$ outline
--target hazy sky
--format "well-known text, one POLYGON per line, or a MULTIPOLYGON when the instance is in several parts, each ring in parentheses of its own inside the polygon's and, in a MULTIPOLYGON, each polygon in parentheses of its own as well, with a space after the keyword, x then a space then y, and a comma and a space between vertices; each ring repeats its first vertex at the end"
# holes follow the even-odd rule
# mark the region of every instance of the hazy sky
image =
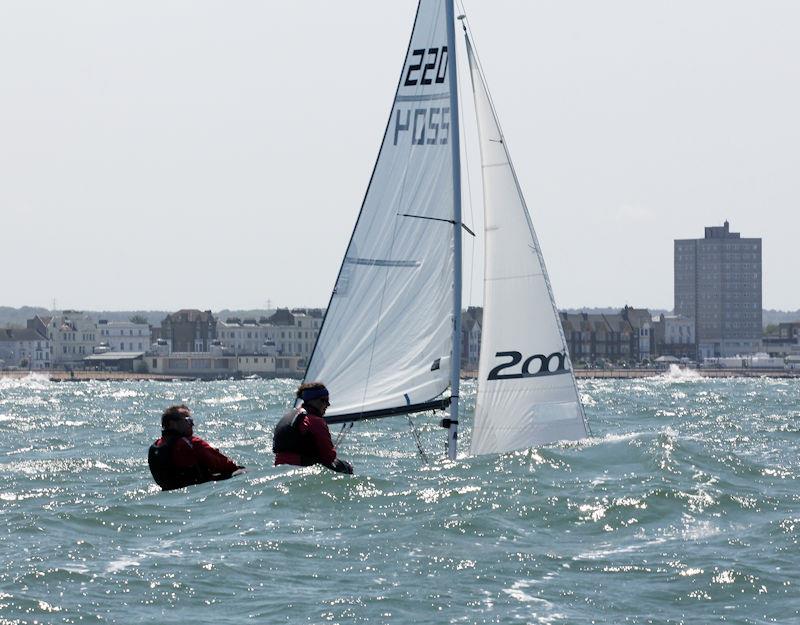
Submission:
MULTIPOLYGON (((416 7, 415 0, 263 1, 0 1, 0 305, 37 305, 92 309, 246 308, 282 305, 326 305, 373 166, 400 71, 416 7)), ((730 221, 733 230, 763 239, 765 308, 800 309, 800 275, 797 249, 800 220, 800 3, 793 0, 546 1, 466 0, 465 5, 504 131, 546 258, 560 307, 624 305, 672 308, 672 239, 702 236, 704 226, 730 221)), ((464 293, 480 304, 480 275, 464 293)), ((472 267, 472 247, 467 244, 465 266, 472 267)), ((466 205, 465 221, 478 223, 466 205)), ((471 174, 473 192, 481 181, 471 174)))

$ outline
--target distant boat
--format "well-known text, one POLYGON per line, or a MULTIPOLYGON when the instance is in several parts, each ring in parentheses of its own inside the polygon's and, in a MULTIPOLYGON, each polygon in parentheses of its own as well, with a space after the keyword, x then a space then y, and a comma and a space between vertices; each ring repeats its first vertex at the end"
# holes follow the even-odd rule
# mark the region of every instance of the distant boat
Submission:
MULTIPOLYGON (((452 0, 421 0, 381 148, 304 379, 324 381, 334 401, 326 416, 328 423, 342 423, 449 408, 451 414, 441 421, 448 431, 448 456, 455 459, 459 416, 459 378, 462 289, 462 235, 473 234, 462 221, 460 143, 454 6, 452 0)), ((500 452, 587 437, 587 426, 542 254, 475 51, 465 26, 464 31, 477 119, 483 177, 485 224, 484 312, 477 401, 471 447, 472 455, 500 452)))

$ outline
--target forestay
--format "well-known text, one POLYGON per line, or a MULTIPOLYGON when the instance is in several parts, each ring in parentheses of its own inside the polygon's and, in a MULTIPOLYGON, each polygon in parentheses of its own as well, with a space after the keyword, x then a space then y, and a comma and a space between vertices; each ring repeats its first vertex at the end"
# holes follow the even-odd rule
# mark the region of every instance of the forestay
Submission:
POLYGON ((441 395, 450 383, 453 318, 454 259, 453 228, 454 213, 452 141, 450 66, 444 0, 421 0, 391 113, 375 167, 306 374, 306 380, 320 380, 328 386, 333 404, 325 416, 331 420, 344 416, 358 418, 374 411, 415 409, 441 395))
POLYGON ((587 432, 568 353, 539 245, 484 81, 468 38, 467 45, 478 124, 484 191, 485 231, 484 303, 477 403, 471 446, 471 454, 483 454, 527 448, 565 439, 575 440, 585 437, 587 432))

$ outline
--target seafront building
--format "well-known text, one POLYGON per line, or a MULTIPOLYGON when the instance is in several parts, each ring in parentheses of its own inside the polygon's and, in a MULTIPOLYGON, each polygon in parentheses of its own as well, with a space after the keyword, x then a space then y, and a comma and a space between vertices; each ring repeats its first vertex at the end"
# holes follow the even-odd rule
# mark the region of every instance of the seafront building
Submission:
POLYGON ((764 351, 771 356, 787 356, 796 357, 800 356, 800 321, 795 322, 784 322, 779 324, 773 333, 765 335, 763 339, 764 351))
POLYGON ((183 376, 210 379, 231 377, 237 375, 237 357, 223 355, 222 349, 207 352, 171 352, 167 355, 153 354, 145 356, 144 361, 146 372, 164 375, 183 376))
POLYGON ((730 232, 729 222, 725 221, 722 227, 706 227, 704 239, 679 239, 674 241, 674 312, 694 320, 699 359, 761 352, 762 324, 762 242, 760 238, 742 238, 739 233, 730 232))
POLYGON ((275 328, 265 317, 259 320, 251 319, 228 318, 224 321, 217 321, 217 335, 219 343, 225 350, 234 354, 252 354, 271 353, 273 356, 276 350, 275 337, 275 328))
POLYGON ((695 334, 695 321, 682 315, 669 315, 661 314, 653 319, 653 339, 655 352, 660 356, 672 356, 679 359, 684 358, 695 360, 697 353, 697 346, 695 334))
POLYGON ((197 352, 208 352, 217 337, 217 322, 210 310, 202 311, 194 309, 183 309, 168 315, 161 323, 160 331, 157 337, 166 340, 171 351, 188 353, 197 352))
POLYGON ((632 327, 638 334, 637 342, 638 348, 638 361, 646 360, 650 358, 654 347, 653 340, 653 318, 649 310, 632 308, 626 305, 620 313, 623 318, 630 323, 632 327))
POLYGON ((20 367, 35 370, 50 369, 50 344, 47 338, 32 328, 10 328, 0 329, 0 365, 5 366, 20 367))
POLYGON ((479 365, 480 347, 482 332, 483 311, 482 307, 469 307, 462 314, 461 366, 462 370, 473 372, 477 372, 479 365))
POLYGON ((573 365, 579 366, 597 363, 614 362, 635 362, 639 360, 640 351, 639 338, 639 331, 622 313, 614 314, 574 313, 560 312, 560 319, 573 365))
POLYGON ((73 367, 82 366, 85 357, 91 355, 99 342, 96 323, 82 312, 69 310, 50 316, 36 316, 26 322, 26 328, 7 328, 0 335, 0 360, 4 361, 4 366, 13 366, 40 370, 58 367, 73 367))
MULTIPOLYGON (((244 376, 275 377, 278 375, 277 359, 275 355, 250 354, 237 356, 237 371, 244 376)), ((292 365, 287 365, 284 360, 281 364, 282 370, 290 367, 292 365)))
POLYGON ((217 327, 218 344, 223 348, 225 353, 237 356, 242 373, 263 375, 270 373, 270 367, 274 367, 272 372, 276 375, 286 375, 297 376, 303 373, 313 350, 322 322, 324 311, 320 309, 279 309, 272 315, 258 320, 231 318, 218 322, 217 327))
POLYGON ((39 318, 42 322, 46 322, 47 337, 52 343, 52 362, 53 366, 70 367, 77 367, 82 365, 84 358, 94 353, 94 349, 100 342, 96 322, 84 313, 79 311, 66 310, 49 318, 39 318))
POLYGON ((150 326, 146 323, 137 323, 130 321, 110 321, 102 319, 97 322, 98 335, 101 341, 100 345, 105 345, 110 351, 129 352, 145 352, 150 349, 150 326))
POLYGON ((278 354, 284 356, 294 356, 305 360, 303 367, 311 355, 322 323, 324 312, 319 309, 279 309, 267 320, 275 329, 274 339, 278 354))
MULTIPOLYGON (((317 309, 279 309, 269 317, 218 320, 208 311, 185 309, 167 316, 165 327, 153 327, 133 321, 95 321, 83 313, 73 311, 37 316, 27 321, 26 326, 0 329, 0 366, 36 370, 93 368, 207 378, 256 375, 264 377, 301 377, 304 372, 322 325, 324 311, 317 309), (175 350, 173 344, 176 339, 185 347, 192 346, 189 350, 175 350)), ((695 319, 679 314, 660 314, 653 317, 648 310, 626 306, 617 313, 561 312, 559 316, 572 360, 576 368, 614 364, 632 365, 665 356, 695 360, 698 352, 695 319)), ((475 374, 479 364, 483 314, 482 307, 470 307, 463 312, 461 369, 475 374)), ((763 351, 774 357, 800 356, 800 322, 778 324, 763 339, 763 351)))

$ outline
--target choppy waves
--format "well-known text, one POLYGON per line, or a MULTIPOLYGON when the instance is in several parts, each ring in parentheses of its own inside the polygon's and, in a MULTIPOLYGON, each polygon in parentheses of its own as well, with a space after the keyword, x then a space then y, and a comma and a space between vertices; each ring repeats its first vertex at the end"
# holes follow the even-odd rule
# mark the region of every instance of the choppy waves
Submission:
MULTIPOLYGON (((403 418, 360 424, 344 435, 340 453, 356 464, 356 476, 341 476, 321 468, 272 468, 271 430, 291 397, 291 381, 232 381, 201 383, 53 383, 39 378, 0 382, 0 460, 5 478, 0 486, 0 623, 264 622, 269 623, 787 623, 800 620, 797 559, 800 511, 800 381, 761 379, 703 380, 668 375, 644 380, 587 380, 580 383, 594 437, 589 440, 494 456, 443 460, 444 436, 432 418, 414 418, 431 464, 422 461, 403 418), (157 435, 160 410, 179 401, 194 407, 198 433, 250 468, 246 476, 164 494, 150 482, 145 449, 157 435)), ((467 384, 464 394, 468 412, 474 403, 474 386, 467 384)), ((469 413, 461 440, 469 439, 469 413)))

